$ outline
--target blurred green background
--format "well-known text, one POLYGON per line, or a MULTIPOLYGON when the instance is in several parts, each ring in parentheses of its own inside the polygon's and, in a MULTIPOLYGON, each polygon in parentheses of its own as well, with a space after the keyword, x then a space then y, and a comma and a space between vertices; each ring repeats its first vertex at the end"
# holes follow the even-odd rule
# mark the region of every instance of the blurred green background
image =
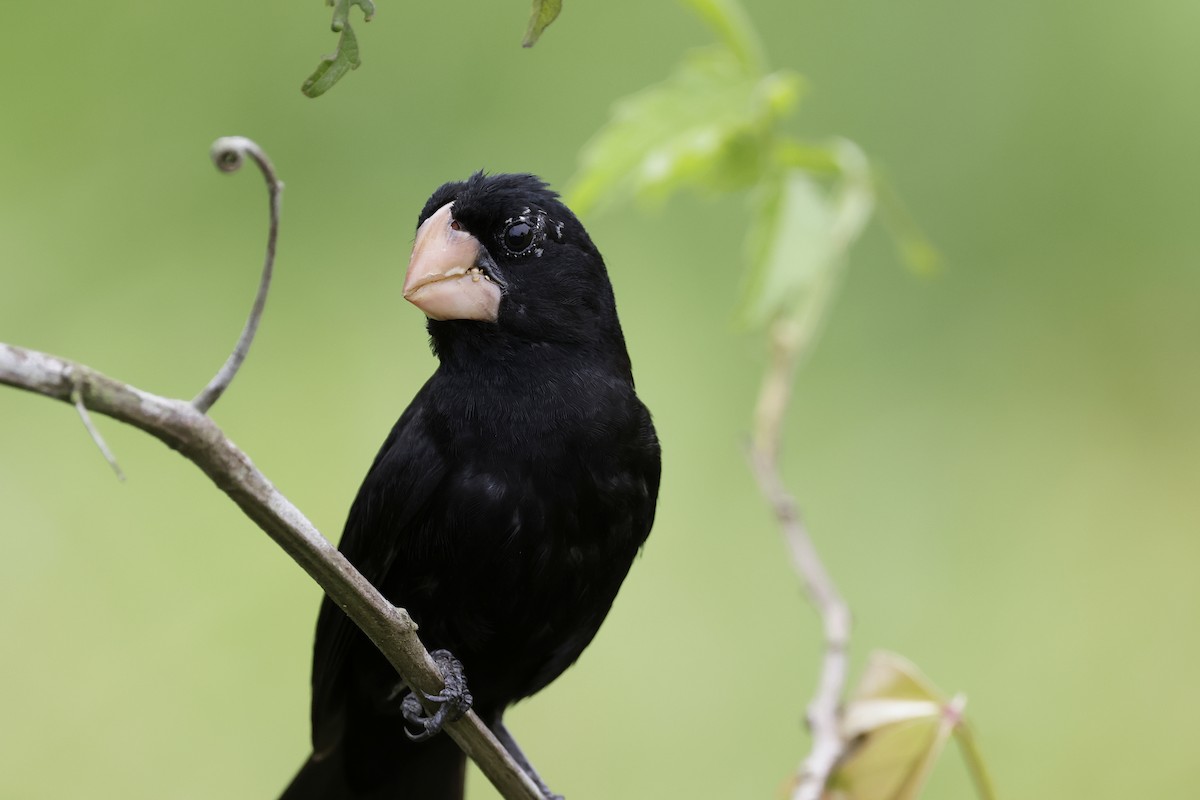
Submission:
MULTIPOLYGON (((1196 232, 1200 126, 1200 4, 1187 0, 967 3, 950 0, 746 0, 775 64, 800 70, 812 86, 793 131, 807 136, 848 135, 880 161, 946 258, 947 270, 928 280, 906 273, 877 226, 854 251, 851 272, 817 352, 800 378, 785 457, 788 476, 856 616, 854 664, 879 645, 907 654, 947 691, 963 690, 1003 798, 1185 796, 1195 793, 1200 531, 1200 238, 1196 232)), ((247 134, 266 146, 287 185, 277 283, 246 368, 213 416, 330 538, 385 432, 433 367, 419 313, 399 297, 416 214, 432 188, 476 169, 536 171, 561 187, 615 99, 665 76, 684 50, 712 36, 676 3, 570 1, 536 49, 520 50, 528 3, 381 3, 375 22, 356 25, 366 64, 319 101, 304 99, 298 85, 335 42, 320 2, 113 4, 63 0, 7 21, 0 64, 7 81, 0 117, 0 340, 74 358, 154 392, 191 397, 223 362, 253 297, 264 235, 265 193, 256 174, 218 175, 205 152, 218 135, 247 134)), ((69 407, 5 388, 0 399, 0 798, 273 798, 306 756, 309 653, 318 589, 191 465, 146 436, 105 419, 98 422, 130 478, 118 485, 69 407)), ((603 631, 578 666, 509 720, 551 786, 574 800, 618 797, 777 798, 808 743, 799 722, 817 670, 819 632, 739 453, 763 362, 761 341, 732 327, 745 204, 680 198, 653 215, 626 207, 584 220, 609 261, 643 397, 655 413, 666 455, 658 524, 603 631)), ((953 750, 937 767, 927 798, 968 797, 967 776, 953 750)), ((472 797, 494 796, 475 775, 472 797)))

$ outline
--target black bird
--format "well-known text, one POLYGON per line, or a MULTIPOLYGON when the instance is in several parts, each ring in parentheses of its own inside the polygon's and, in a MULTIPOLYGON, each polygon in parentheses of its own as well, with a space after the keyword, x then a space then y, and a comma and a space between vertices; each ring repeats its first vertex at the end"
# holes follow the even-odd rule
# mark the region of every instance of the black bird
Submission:
MULTIPOLYGON (((477 175, 439 187, 422 209, 403 295, 425 312, 438 368, 394 426, 370 468, 349 513, 339 549, 392 602, 409 610, 428 649, 446 649, 461 662, 475 712, 505 740, 501 716, 509 705, 542 689, 574 662, 596 634, 653 523, 660 477, 660 447, 648 412, 637 396, 611 287, 601 255, 576 217, 541 180, 531 175, 477 175)), ((454 800, 463 796, 465 758, 448 735, 414 743, 406 732, 406 687, 368 639, 326 598, 319 613, 313 666, 312 755, 283 795, 283 800, 382 799, 454 800)))

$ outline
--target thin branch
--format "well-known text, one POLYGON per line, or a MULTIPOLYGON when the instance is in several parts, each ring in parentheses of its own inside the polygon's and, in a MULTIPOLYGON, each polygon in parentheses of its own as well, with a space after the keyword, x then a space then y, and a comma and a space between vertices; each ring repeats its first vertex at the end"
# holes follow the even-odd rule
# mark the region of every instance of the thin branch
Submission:
POLYGON ((284 185, 278 178, 268 157, 256 143, 247 137, 220 137, 211 147, 211 157, 219 170, 228 173, 237 172, 248 155, 257 164, 266 182, 269 196, 270 220, 266 254, 258 292, 243 331, 233 351, 221 369, 191 403, 200 413, 206 413, 220 397, 232 381, 246 356, 256 333, 264 308, 272 277, 280 215, 281 195, 284 185))
MULTIPOLYGON (((288 499, 283 496, 210 418, 186 401, 158 396, 113 379, 87 367, 51 355, 0 343, 0 383, 70 403, 76 394, 88 408, 144 430, 194 463, 322 587, 331 599, 365 632, 410 686, 428 693, 437 693, 444 687, 438 668, 416 635, 416 626, 405 610, 394 606, 373 587, 288 499)), ((511 800, 544 800, 541 792, 473 711, 445 729, 503 795, 511 800)))
POLYGON ((793 800, 819 800, 833 770, 845 750, 845 742, 841 734, 840 707, 848 670, 848 648, 850 637, 850 613, 819 557, 794 500, 782 484, 776 464, 752 449, 750 459, 760 486, 784 532, 795 570, 801 578, 805 593, 821 617, 825 648, 816 690, 808 705, 806 716, 812 737, 812 745, 798 772, 798 779, 792 795, 793 800))
POLYGON ((840 705, 847 678, 851 620, 849 610, 820 559, 794 499, 783 483, 778 462, 784 415, 790 403, 793 380, 798 364, 811 345, 813 327, 782 319, 773 324, 770 332, 772 359, 764 376, 757 409, 755 437, 749 453, 749 460, 759 485, 784 533, 795 570, 800 577, 805 594, 821 618, 824 638, 824 653, 816 690, 807 708, 807 719, 812 737, 811 750, 800 766, 791 800, 820 800, 830 776, 844 752, 846 744, 841 734, 840 705))

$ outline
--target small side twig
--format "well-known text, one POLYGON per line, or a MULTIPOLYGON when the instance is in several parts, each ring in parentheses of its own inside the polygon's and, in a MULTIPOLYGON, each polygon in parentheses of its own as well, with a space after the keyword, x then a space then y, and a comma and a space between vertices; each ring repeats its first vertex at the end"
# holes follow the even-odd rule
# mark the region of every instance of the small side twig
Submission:
POLYGON ((800 578, 805 594, 821 618, 824 638, 824 653, 816 690, 807 707, 807 719, 812 738, 810 751, 799 768, 791 800, 820 800, 830 776, 845 751, 845 742, 841 733, 840 706, 847 679, 851 619, 849 610, 818 554, 794 499, 783 483, 778 464, 784 414, 790 402, 792 382, 798 364, 810 345, 812 327, 781 319, 771 327, 772 358, 764 377, 758 404, 756 434, 749 450, 749 460, 761 491, 769 503, 783 531, 795 570, 800 578))
POLYGON ((92 420, 86 406, 83 401, 80 382, 77 377, 71 374, 72 388, 70 399, 77 411, 83 424, 94 442, 114 471, 119 481, 125 481, 125 476, 115 457, 92 420))
POLYGON ((223 366, 205 388, 193 399, 192 406, 202 413, 206 413, 220 397, 232 381, 246 356, 256 333, 264 308, 272 277, 280 215, 281 195, 284 185, 278 178, 270 161, 262 149, 253 141, 244 137, 233 136, 217 139, 210 150, 213 162, 221 172, 231 173, 237 171, 248 155, 257 164, 266 182, 269 195, 270 219, 266 254, 258 292, 243 331, 233 351, 223 366))

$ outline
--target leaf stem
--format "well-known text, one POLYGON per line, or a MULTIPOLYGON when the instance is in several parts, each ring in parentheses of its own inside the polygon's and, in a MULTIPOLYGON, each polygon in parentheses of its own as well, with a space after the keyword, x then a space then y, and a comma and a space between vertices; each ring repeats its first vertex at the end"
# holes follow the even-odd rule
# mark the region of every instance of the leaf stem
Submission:
POLYGON ((955 734, 977 793, 981 800, 996 800, 997 795, 988 769, 976 742, 973 732, 965 720, 961 720, 955 729, 955 734))

